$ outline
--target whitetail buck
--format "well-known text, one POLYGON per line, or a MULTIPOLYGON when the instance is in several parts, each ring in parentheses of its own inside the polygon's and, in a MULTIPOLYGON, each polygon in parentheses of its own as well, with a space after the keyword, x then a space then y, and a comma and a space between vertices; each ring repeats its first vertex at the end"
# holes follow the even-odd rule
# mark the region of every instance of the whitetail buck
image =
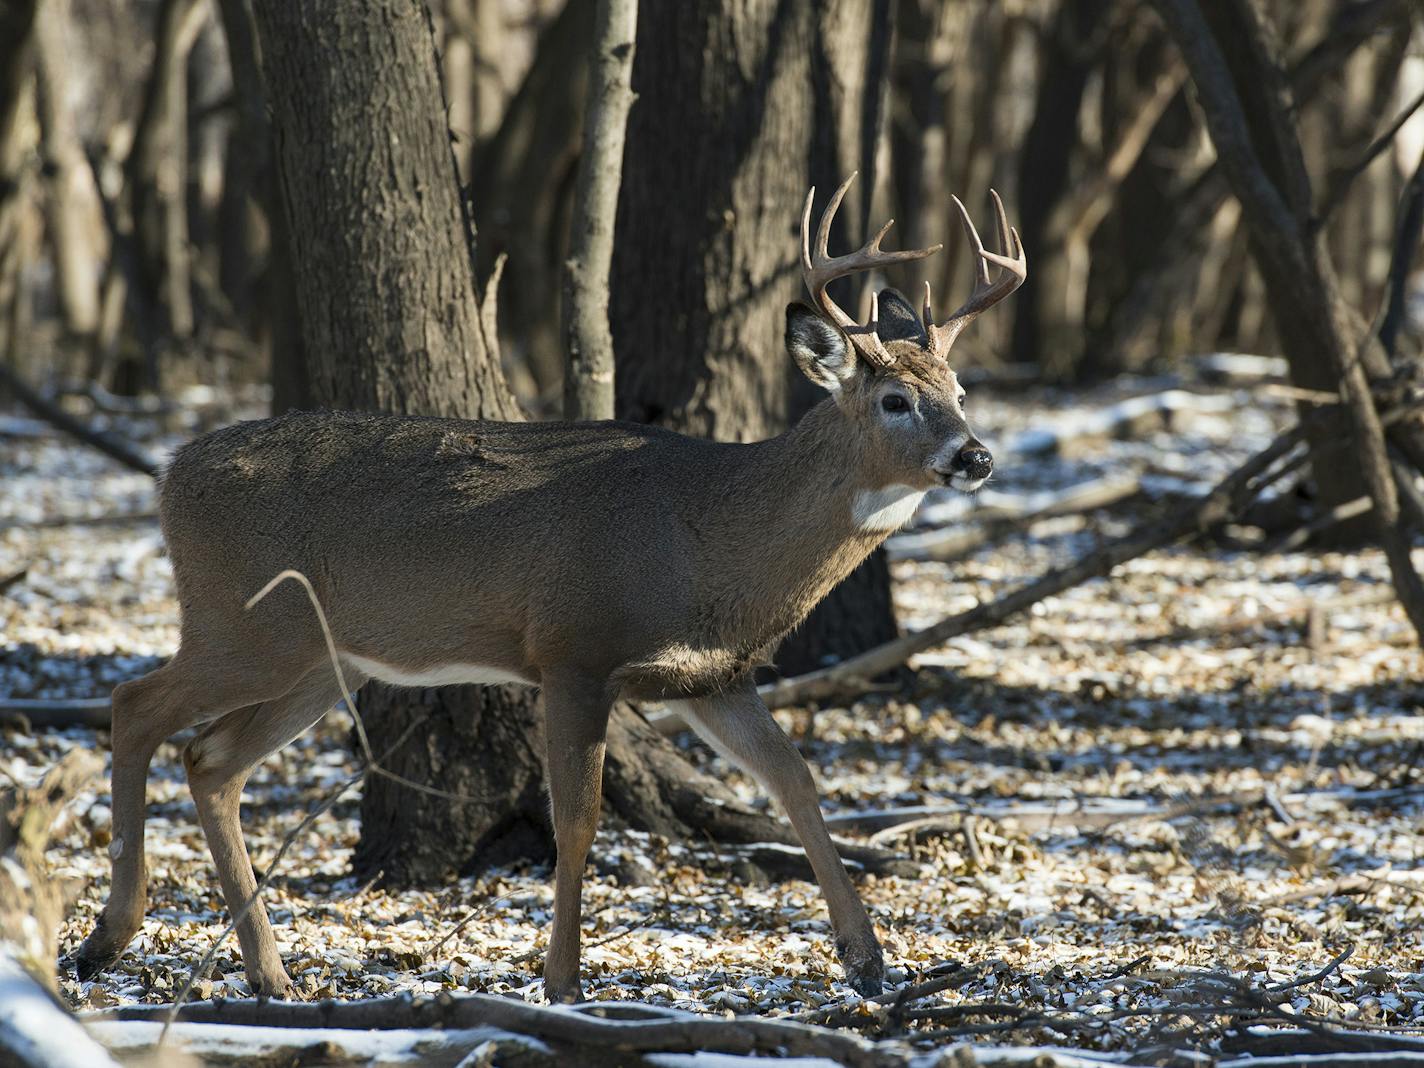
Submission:
MULTIPOLYGON (((108 904, 77 957, 83 979, 114 963, 142 923, 146 900, 144 837, 146 778, 155 747, 183 727, 208 724, 183 752, 189 783, 230 910, 240 910, 254 894, 255 879, 239 826, 239 796, 253 767, 315 723, 341 696, 321 633, 304 593, 288 584, 248 612, 243 603, 284 568, 304 571, 316 588, 353 687, 368 678, 404 685, 523 683, 542 687, 548 738, 547 766, 557 851, 554 922, 543 974, 550 1001, 579 999, 580 883, 599 817, 606 724, 615 698, 676 703, 706 741, 755 776, 789 814, 825 896, 847 980, 865 996, 881 991, 884 960, 875 932, 828 835, 808 767, 757 696, 750 672, 828 591, 911 516, 930 487, 976 490, 990 473, 993 460, 965 423, 962 390, 946 358, 960 329, 1023 282, 1027 259, 994 196, 1002 254, 986 251, 958 199, 963 228, 977 255, 974 293, 949 319, 934 321, 927 285, 922 317, 897 291, 883 291, 864 327, 831 301, 826 286, 836 278, 926 256, 939 249, 882 252, 887 225, 856 253, 831 258, 826 239, 849 180, 833 196, 812 243, 810 195, 802 221, 802 270, 817 309, 797 303, 787 309, 786 345, 802 372, 832 394, 784 435, 754 444, 717 443, 628 423, 501 423, 346 413, 299 414, 230 426, 196 440, 177 454, 163 484, 161 514, 182 610, 181 646, 169 664, 113 692, 113 879, 108 904)), ((293 992, 260 902, 237 925, 242 954, 254 993, 281 996, 293 992)))

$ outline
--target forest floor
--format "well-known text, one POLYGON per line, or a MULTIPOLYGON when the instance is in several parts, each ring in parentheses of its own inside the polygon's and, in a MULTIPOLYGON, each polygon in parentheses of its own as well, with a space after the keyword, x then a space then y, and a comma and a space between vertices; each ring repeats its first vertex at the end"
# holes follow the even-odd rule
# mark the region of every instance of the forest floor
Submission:
MULTIPOLYGON (((1424 1030, 1424 662, 1399 607, 1371 595, 1388 589, 1388 570, 1379 552, 1255 551, 1239 539, 1163 550, 1043 603, 1007 625, 954 640, 920 657, 912 688, 872 694, 846 707, 778 712, 814 767, 829 818, 846 828, 863 812, 926 805, 949 814, 933 827, 884 831, 880 840, 921 862, 920 877, 858 880, 884 943, 893 985, 957 975, 927 1015, 895 1022, 915 1042, 1035 1043, 1117 1052, 1239 1048, 1221 1003, 1232 998, 1357 1029, 1424 1030), (1291 986, 1350 950, 1349 957, 1317 981, 1291 986), (1068 811, 1084 800, 1095 813, 1116 805, 1121 819, 1068 811)), ((0 698, 97 698, 173 653, 179 619, 148 480, 50 433, 17 423, 0 435, 0 578, 28 568, 0 597, 0 698)), ((824 907, 814 884, 764 879, 707 842, 665 842, 604 822, 585 883, 585 991, 593 999, 631 999, 713 1013, 793 1015, 851 1026, 872 1018, 841 980, 824 907)), ((1138 474, 1147 493, 1113 509, 1021 526, 954 563, 895 563, 900 622, 913 629, 997 595, 1146 518, 1170 496, 1206 486, 1263 444, 1292 417, 1288 402, 1243 389, 1198 389, 1211 403, 1059 455, 1031 455, 1044 427, 1079 428, 1096 410, 1163 385, 1139 380, 1084 393, 976 390, 969 412, 1000 460, 995 483, 975 499, 930 501, 920 526, 963 523, 1004 495, 1049 494, 1101 475, 1138 474)), ((356 884, 348 868, 359 825, 357 788, 292 844, 266 897, 284 959, 304 996, 348 999, 402 991, 474 990, 541 998, 538 972, 552 907, 546 867, 513 867, 434 889, 396 892, 356 884)), ((94 982, 62 981, 76 1008, 170 999, 228 922, 181 770, 181 738, 159 750, 149 788, 150 912, 116 970, 94 982)), ((244 826, 259 872, 309 810, 356 767, 341 710, 256 771, 245 794, 244 826)), ((58 873, 83 885, 59 945, 71 951, 91 927, 108 891, 109 794, 103 784, 79 800, 51 855, 58 873)), ((0 775, 29 784, 70 748, 106 749, 102 729, 30 730, 19 715, 0 721, 0 775)), ((247 993, 235 940, 227 939, 196 997, 247 993)), ((188 435, 138 419, 120 426, 161 456, 188 435)), ((690 737, 685 748, 750 800, 756 787, 690 737)))

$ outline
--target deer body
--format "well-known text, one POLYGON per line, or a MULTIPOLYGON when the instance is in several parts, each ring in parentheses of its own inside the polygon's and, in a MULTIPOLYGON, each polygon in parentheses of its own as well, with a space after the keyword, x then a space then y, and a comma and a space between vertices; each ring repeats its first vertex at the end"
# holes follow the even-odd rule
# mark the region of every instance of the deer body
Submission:
POLYGON ((936 251, 880 252, 883 230, 855 254, 832 258, 825 251, 830 221, 849 183, 835 194, 811 246, 809 196, 803 221, 802 275, 819 308, 788 307, 786 345, 802 371, 833 395, 778 438, 751 444, 718 444, 632 423, 499 423, 343 413, 293 415, 220 429, 180 449, 163 482, 160 511, 183 615, 179 650, 169 664, 114 691, 112 719, 113 880, 109 901, 78 955, 78 975, 86 979, 116 960, 142 923, 146 900, 143 835, 148 767, 158 744, 186 726, 206 725, 183 752, 191 791, 236 928, 254 992, 281 996, 292 991, 256 887, 239 820, 241 790, 254 766, 319 720, 342 695, 305 593, 289 583, 246 612, 247 600, 285 569, 304 573, 322 604, 350 686, 375 678, 405 686, 519 682, 541 687, 547 738, 546 760, 557 851, 554 920, 543 974, 549 1000, 578 1000, 580 883, 598 821, 606 724, 615 698, 675 701, 705 740, 753 775, 788 813, 823 891, 847 979, 865 996, 880 992, 884 967, 878 939, 825 828, 809 769, 756 694, 750 673, 826 593, 911 515, 925 491, 941 484, 972 491, 988 476, 992 460, 964 422, 961 388, 945 357, 960 328, 1023 281, 1024 255, 995 198, 1003 255, 986 252, 960 204, 962 223, 981 260, 972 298, 943 323, 892 290, 879 294, 868 327, 855 323, 825 293, 834 278, 936 251))
MULTIPOLYGON (((231 611, 285 567, 307 573, 326 608, 338 649, 362 673, 399 685, 522 682, 538 686, 552 666, 577 667, 631 700, 663 700, 707 695, 765 661, 777 641, 894 529, 881 508, 866 516, 864 500, 876 500, 878 473, 844 451, 851 428, 830 399, 777 439, 751 444, 716 443, 634 423, 497 423, 345 413, 300 414, 231 426, 181 449, 165 480, 160 511, 188 626, 226 628, 231 611), (235 525, 232 516, 269 517, 235 525)), ((299 636, 282 620, 311 613, 296 588, 276 591, 249 613, 254 639, 274 642, 266 655, 279 663, 297 655, 313 668, 327 656, 314 618, 299 636)))

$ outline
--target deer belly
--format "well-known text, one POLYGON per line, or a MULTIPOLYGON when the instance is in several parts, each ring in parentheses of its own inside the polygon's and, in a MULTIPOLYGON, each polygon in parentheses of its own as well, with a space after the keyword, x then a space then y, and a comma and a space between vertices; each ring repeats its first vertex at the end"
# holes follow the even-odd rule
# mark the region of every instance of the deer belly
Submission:
POLYGON ((485 665, 465 663, 450 663, 414 668, 389 664, 375 659, 344 653, 342 658, 369 677, 392 685, 423 688, 458 685, 532 684, 530 680, 506 669, 485 665))

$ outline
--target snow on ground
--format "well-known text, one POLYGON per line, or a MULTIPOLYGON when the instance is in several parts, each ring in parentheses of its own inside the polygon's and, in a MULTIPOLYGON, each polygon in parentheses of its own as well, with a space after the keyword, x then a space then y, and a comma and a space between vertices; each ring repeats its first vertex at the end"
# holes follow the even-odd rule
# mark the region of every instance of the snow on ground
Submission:
MULTIPOLYGON (((1113 1049, 1150 1041, 1165 1023, 1160 1007, 1197 996, 1203 971, 1226 972, 1262 985, 1307 975, 1349 947, 1353 955, 1321 982, 1282 994, 1289 1006, 1366 1025, 1424 1026, 1424 715, 1420 654, 1401 611, 1390 602, 1337 607, 1389 584, 1379 552, 1258 554, 1196 545, 1157 553, 1039 605, 1009 625, 957 639, 923 656, 912 692, 872 695, 846 708, 778 713, 815 767, 827 812, 963 802, 1006 807, 1069 798, 1114 798, 1180 806, 1208 795, 1244 798, 1234 809, 1082 827, 1062 820, 977 819, 974 844, 959 824, 888 840, 922 862, 921 877, 861 880, 895 983, 917 981, 949 962, 965 970, 942 1004, 992 1001, 1098 1021, 1093 1026, 994 1033, 994 1017, 912 1023, 928 1039, 971 1024, 991 1038, 1113 1049), (1278 617, 1323 604, 1324 639, 1308 645, 1299 627, 1278 617), (1282 805, 1256 802, 1265 787, 1282 805)), ((0 578, 29 567, 0 599, 0 697, 97 697, 173 652, 178 618, 148 480, 48 434, 0 439, 0 578), (134 515, 126 522, 75 522, 75 518, 134 515)), ((585 988, 594 999, 628 998, 710 1012, 789 1014, 848 1002, 818 889, 806 882, 741 881, 708 843, 670 843, 606 824, 585 881, 585 988), (621 886, 608 854, 631 852, 661 874, 656 886, 621 886)), ((460 989, 539 995, 538 973, 552 908, 547 869, 516 867, 426 890, 394 892, 355 884, 347 868, 358 833, 356 788, 294 843, 267 898, 287 967, 309 998, 460 989)), ((169 1000, 228 921, 181 773, 180 739, 159 750, 149 788, 150 914, 114 973, 63 989, 75 1006, 169 1000)), ((1230 404, 1067 459, 1014 460, 1001 446, 994 492, 1039 492, 1133 469, 1160 491, 1212 481, 1268 440, 1290 412, 1251 393, 1223 393, 1230 404)), ((896 593, 902 624, 915 628, 1004 592, 1146 515, 1141 502, 1125 510, 1039 524, 954 564, 896 564, 896 593)), ((340 711, 253 774, 244 822, 259 871, 309 809, 354 768, 340 711)), ((108 890, 106 786, 83 796, 52 855, 60 873, 83 887, 60 944, 72 950, 91 926, 108 890)), ((1111 401, 1158 387, 1139 381, 1085 394, 975 394, 970 411, 990 445, 1048 426, 1070 427, 1111 401)), ((0 774, 29 784, 70 747, 105 748, 106 733, 80 728, 29 734, 14 717, 0 724, 0 774)), ((199 997, 247 992, 233 938, 196 988, 199 997)), ((696 741, 687 750, 751 799, 755 788, 696 741)), ((130 423, 157 454, 186 436, 130 423)), ((926 513, 951 520, 974 502, 932 501, 926 513)), ((1177 1045, 1215 1041, 1208 1019, 1177 1045)))

